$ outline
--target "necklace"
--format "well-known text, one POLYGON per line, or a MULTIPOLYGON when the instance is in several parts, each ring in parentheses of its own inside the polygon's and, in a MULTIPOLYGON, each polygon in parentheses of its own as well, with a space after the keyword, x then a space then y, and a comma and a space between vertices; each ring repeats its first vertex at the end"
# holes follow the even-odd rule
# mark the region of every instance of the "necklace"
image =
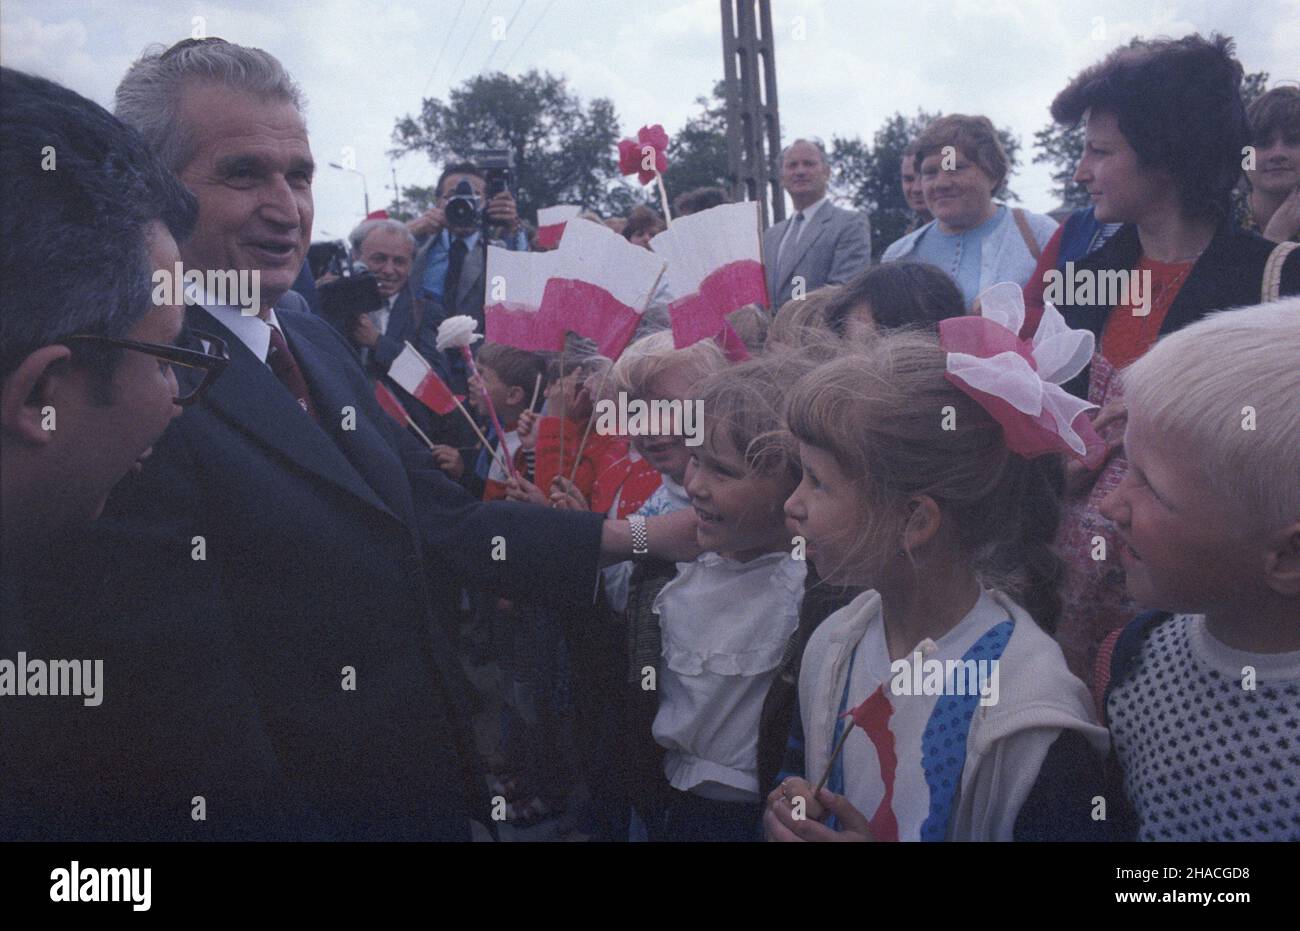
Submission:
POLYGON ((1141 321, 1139 329, 1139 340, 1142 345, 1149 345, 1153 321, 1159 319, 1162 323, 1167 314, 1168 308, 1162 313, 1157 313, 1156 308, 1162 305, 1166 295, 1172 291, 1176 297, 1178 291, 1189 276, 1200 253, 1190 261, 1185 263, 1183 268, 1162 282, 1158 293, 1151 296, 1148 315, 1141 321))

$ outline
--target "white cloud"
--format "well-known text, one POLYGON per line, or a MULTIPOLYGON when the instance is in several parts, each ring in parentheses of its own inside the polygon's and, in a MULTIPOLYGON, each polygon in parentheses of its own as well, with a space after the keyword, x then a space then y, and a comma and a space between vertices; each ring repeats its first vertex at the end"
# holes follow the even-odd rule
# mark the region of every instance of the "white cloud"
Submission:
MULTIPOLYGON (((495 45, 491 28, 514 15, 518 0, 469 0, 452 30, 459 0, 330 0, 308 4, 287 0, 229 0, 192 5, 153 0, 6 0, 0 10, 0 51, 6 65, 50 76, 107 106, 126 67, 151 42, 171 43, 191 34, 195 13, 205 16, 206 33, 264 48, 279 57, 304 89, 314 150, 322 165, 351 145, 369 184, 372 208, 388 202, 392 162, 403 185, 432 183, 438 171, 417 154, 390 162, 392 125, 403 115, 418 112, 422 92, 445 99, 454 67, 458 84, 487 64, 517 75, 534 67, 566 76, 571 90, 585 99, 606 95, 614 101, 625 135, 652 121, 675 131, 722 76, 721 24, 717 0, 640 0, 618 4, 595 0, 526 0, 508 33, 495 45)), ((870 136, 894 111, 936 110, 983 113, 1021 136, 1023 165, 1013 184, 1031 210, 1052 208, 1048 169, 1030 164, 1033 132, 1047 124, 1050 100, 1072 75, 1133 36, 1219 31, 1235 36, 1246 69, 1270 71, 1273 80, 1298 77, 1293 49, 1300 47, 1300 0, 1226 4, 1206 0, 1137 4, 1129 0, 1095 0, 1085 5, 1056 0, 776 0, 772 16, 783 136, 870 136), (1094 16, 1104 19, 1105 36, 1093 39, 1094 16)), ((360 181, 350 174, 323 167, 316 183, 317 233, 345 234, 361 213, 360 181)))

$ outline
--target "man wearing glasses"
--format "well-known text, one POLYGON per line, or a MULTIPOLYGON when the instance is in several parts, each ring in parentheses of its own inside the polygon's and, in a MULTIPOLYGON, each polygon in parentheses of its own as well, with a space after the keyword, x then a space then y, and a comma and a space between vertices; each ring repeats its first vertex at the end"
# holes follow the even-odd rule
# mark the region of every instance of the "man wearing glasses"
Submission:
MULTIPOLYGON (((222 366, 219 347, 210 355, 176 347, 182 324, 181 307, 152 302, 151 270, 171 268, 179 257, 177 243, 196 223, 196 203, 134 132, 91 101, 48 81, 0 68, 0 199, 5 204, 0 240, 4 302, 0 307, 0 539, 0 661, 13 664, 7 683, 0 668, 0 838, 41 836, 89 793, 114 798, 126 772, 104 765, 122 751, 111 738, 125 718, 143 721, 130 697, 128 666, 107 650, 121 618, 98 615, 94 599, 100 576, 88 562, 80 564, 75 581, 51 567, 86 539, 89 522, 98 517, 113 486, 140 464, 172 420, 222 366), (28 675, 51 659, 79 660, 90 656, 106 668, 91 700, 61 693, 28 675), (187 389, 178 388, 176 369, 203 373, 187 389), (16 662, 20 653, 39 665, 16 662)), ((145 749, 141 762, 158 760, 145 749)))

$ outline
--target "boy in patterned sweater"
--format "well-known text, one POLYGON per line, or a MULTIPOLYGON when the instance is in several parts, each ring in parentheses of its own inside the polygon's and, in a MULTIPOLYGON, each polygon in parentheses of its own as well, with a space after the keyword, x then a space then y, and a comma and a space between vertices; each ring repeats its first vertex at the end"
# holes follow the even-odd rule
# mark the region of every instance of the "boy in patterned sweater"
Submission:
POLYGON ((1128 590, 1138 603, 1160 610, 1142 616, 1103 645, 1099 667, 1106 721, 1111 731, 1113 790, 1107 798, 1131 837, 1146 840, 1300 840, 1300 454, 1300 298, 1215 314, 1163 339, 1125 372, 1127 477, 1102 505, 1102 513, 1119 527, 1128 590))

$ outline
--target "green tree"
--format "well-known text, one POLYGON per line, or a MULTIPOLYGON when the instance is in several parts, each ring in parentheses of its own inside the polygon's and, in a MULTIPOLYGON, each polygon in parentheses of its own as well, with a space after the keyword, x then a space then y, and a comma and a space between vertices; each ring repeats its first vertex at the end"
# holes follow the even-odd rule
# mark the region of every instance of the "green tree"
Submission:
POLYGON ((667 152, 668 166, 663 178, 671 198, 700 187, 711 186, 727 187, 728 155, 725 92, 725 83, 720 81, 714 84, 711 98, 697 97, 695 102, 701 109, 700 113, 690 118, 678 132, 670 137, 670 142, 667 152))
POLYGON ((1077 165, 1082 156, 1084 145, 1082 124, 1067 126, 1055 122, 1034 133, 1034 145, 1039 150, 1032 159, 1035 164, 1046 163, 1052 166, 1051 177, 1054 183, 1053 192, 1063 205, 1075 209, 1084 208, 1090 205, 1090 198, 1085 188, 1072 180, 1077 165))
POLYGON ((393 156, 415 151, 424 152, 437 165, 469 156, 478 149, 509 149, 514 159, 515 192, 521 215, 535 221, 537 208, 558 203, 576 203, 602 211, 617 209, 624 197, 619 191, 615 148, 620 128, 612 101, 599 97, 585 104, 567 88, 564 78, 534 70, 518 77, 497 73, 478 75, 451 90, 447 103, 435 98, 424 99, 420 114, 399 119, 393 132, 393 156))
MULTIPOLYGON (((867 212, 871 218, 873 257, 878 258, 889 245, 904 235, 914 216, 902 194, 900 176, 903 151, 939 113, 927 113, 918 109, 915 116, 909 117, 896 111, 874 135, 870 146, 857 137, 833 137, 830 154, 833 170, 831 189, 836 196, 849 201, 858 209, 867 212)), ((996 131, 1014 171, 1020 146, 1018 138, 1008 129, 1002 128, 996 131)), ((997 195, 1008 200, 1020 200, 1014 192, 1007 188, 997 195)))
POLYGON ((400 205, 394 200, 385 208, 391 218, 405 222, 423 213, 436 203, 436 193, 431 185, 425 186, 402 186, 402 200, 400 205))

